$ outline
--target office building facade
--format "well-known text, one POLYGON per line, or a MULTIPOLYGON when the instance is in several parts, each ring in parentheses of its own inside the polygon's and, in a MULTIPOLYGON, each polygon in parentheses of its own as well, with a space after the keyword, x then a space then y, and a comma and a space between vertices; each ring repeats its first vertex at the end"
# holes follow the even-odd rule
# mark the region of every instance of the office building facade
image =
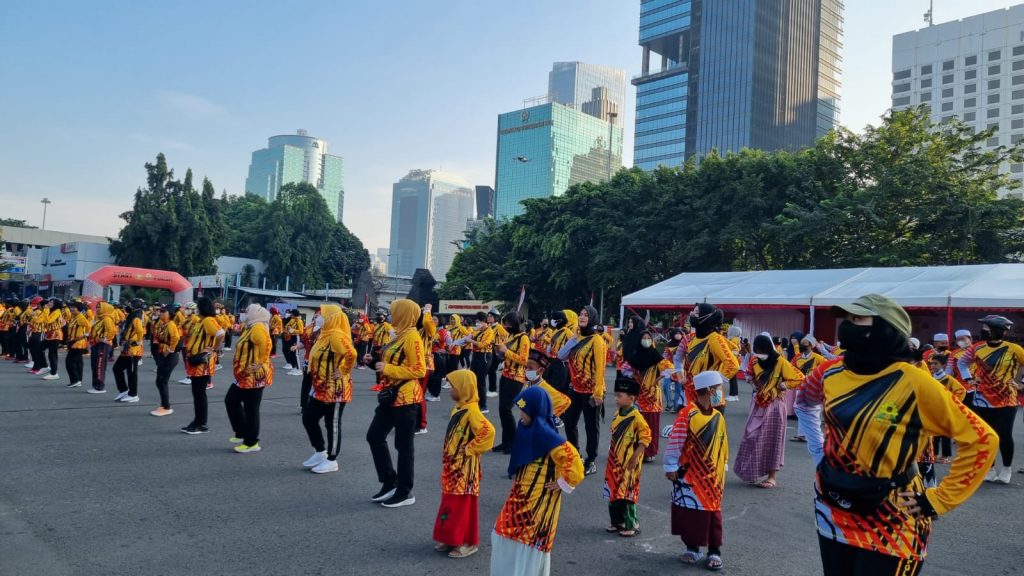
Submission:
MULTIPOLYGON (((893 36, 892 50, 892 106, 897 110, 924 104, 930 107, 932 120, 938 124, 957 118, 980 131, 993 127, 997 132, 984 143, 987 148, 1016 144, 1024 138, 1024 13, 1024 4, 893 36)), ((1005 165, 1001 171, 1010 173, 1012 178, 1024 184, 1024 164, 1005 165)))
POLYGON ((327 141, 309 136, 305 130, 298 130, 296 135, 281 135, 270 137, 267 148, 253 151, 245 187, 246 193, 259 195, 269 202, 275 201, 280 188, 286 184, 304 182, 314 185, 323 197, 336 221, 342 222, 344 202, 343 169, 343 158, 338 156, 327 154, 327 141))
POLYGON ((475 190, 466 180, 459 176, 438 170, 414 170, 393 185, 390 240, 387 271, 391 275, 412 276, 418 268, 427 268, 437 280, 443 280, 464 238, 467 222, 474 217, 475 190))
POLYGON ((496 166, 496 219, 506 219, 522 213, 521 201, 530 198, 544 198, 563 194, 570 186, 588 181, 597 182, 606 180, 622 166, 622 128, 561 104, 549 103, 499 115, 496 166))
POLYGON ((549 73, 548 96, 550 101, 574 108, 601 119, 618 123, 618 118, 625 102, 626 70, 578 62, 556 62, 549 73), (604 88, 599 98, 595 100, 595 91, 599 88, 604 88))
POLYGON ((476 220, 483 220, 488 217, 493 218, 495 214, 495 190, 492 186, 478 185, 475 187, 476 203, 476 220))
POLYGON ((634 152, 634 165, 649 171, 660 165, 677 166, 693 155, 702 156, 715 149, 722 153, 738 151, 745 147, 769 150, 785 149, 794 150, 811 145, 838 124, 843 0, 755 0, 701 1, 641 0, 639 43, 643 50, 641 74, 632 80, 637 89, 634 152))

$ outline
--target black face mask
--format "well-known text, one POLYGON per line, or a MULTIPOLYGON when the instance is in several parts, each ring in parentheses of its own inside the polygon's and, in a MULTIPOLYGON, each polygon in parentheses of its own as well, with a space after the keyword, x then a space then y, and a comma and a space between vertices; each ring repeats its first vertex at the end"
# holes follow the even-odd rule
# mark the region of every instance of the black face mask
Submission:
POLYGON ((942 353, 946 353, 944 352, 948 351, 948 346, 938 346, 937 348, 936 346, 936 351, 942 353))
POLYGON ((838 338, 847 352, 862 353, 867 353, 870 349, 869 338, 873 327, 857 325, 847 319, 840 324, 838 331, 838 338))
POLYGON ((800 345, 799 347, 800 351, 804 353, 812 351, 811 350, 811 346, 807 345, 800 345))
POLYGON ((864 375, 876 374, 896 362, 911 362, 915 358, 908 338, 879 317, 875 317, 871 326, 859 326, 849 321, 844 321, 839 328, 839 337, 845 348, 844 364, 854 373, 864 375))

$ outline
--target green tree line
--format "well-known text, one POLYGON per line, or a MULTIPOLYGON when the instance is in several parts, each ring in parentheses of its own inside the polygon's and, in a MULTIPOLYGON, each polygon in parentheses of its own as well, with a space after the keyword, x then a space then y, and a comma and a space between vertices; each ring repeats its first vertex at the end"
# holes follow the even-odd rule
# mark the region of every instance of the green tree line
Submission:
POLYGON ((869 127, 860 135, 841 128, 820 139, 814 146, 794 153, 747 150, 722 156, 716 153, 675 168, 662 167, 652 172, 622 169, 609 182, 574 185, 563 196, 525 200, 523 214, 501 223, 489 222, 468 235, 468 247, 457 255, 439 291, 443 298, 465 297, 467 287, 483 300, 515 300, 524 284, 532 309, 548 310, 585 303, 604 289, 606 301, 616 303, 621 296, 682 272, 996 263, 1018 260, 1024 251, 1024 203, 1017 196, 997 197, 998 190, 1018 188, 1018 183, 999 171, 1000 166, 1024 161, 1021 145, 986 147, 993 130, 977 132, 959 120, 935 126, 925 108, 889 113, 877 127, 869 127))
POLYGON ((333 217, 326 203, 314 186, 304 183, 284 185, 273 202, 251 195, 217 197, 211 182, 205 178, 200 189, 195 189, 190 168, 183 180, 176 179, 162 152, 153 163, 146 163, 147 186, 136 191, 132 210, 119 215, 126 223, 110 247, 117 264, 176 271, 186 277, 214 273, 216 257, 225 255, 260 259, 267 264, 266 282, 283 288, 287 278, 293 290, 302 286, 321 287, 326 283, 339 287, 349 283, 370 267, 369 254, 358 239, 333 217))

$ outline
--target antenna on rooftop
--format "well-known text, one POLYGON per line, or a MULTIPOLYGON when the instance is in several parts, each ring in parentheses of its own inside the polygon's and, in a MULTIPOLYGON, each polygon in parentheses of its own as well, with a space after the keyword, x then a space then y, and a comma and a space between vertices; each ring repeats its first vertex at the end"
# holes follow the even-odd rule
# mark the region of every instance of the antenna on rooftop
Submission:
POLYGON ((929 7, 928 11, 924 15, 924 20, 929 26, 933 26, 934 24, 933 8, 934 0, 929 0, 929 7))

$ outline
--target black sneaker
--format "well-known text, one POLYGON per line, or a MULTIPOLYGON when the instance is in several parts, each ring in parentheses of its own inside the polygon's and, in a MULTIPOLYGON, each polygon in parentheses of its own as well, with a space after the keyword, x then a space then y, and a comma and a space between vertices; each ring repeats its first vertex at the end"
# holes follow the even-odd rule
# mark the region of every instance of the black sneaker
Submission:
POLYGON ((509 449, 510 449, 510 447, 503 443, 493 447, 492 451, 495 452, 504 452, 509 449))
POLYGON ((591 475, 597 472, 596 462, 593 461, 585 463, 585 475, 591 475))
POLYGON ((374 502, 382 502, 389 499, 393 497, 397 491, 395 487, 384 485, 380 491, 370 499, 374 502))
POLYGON ((412 494, 407 495, 397 494, 397 493, 381 503, 381 506, 389 508, 394 508, 411 505, 415 504, 415 498, 412 494))
POLYGON ((182 428, 181 431, 186 434, 193 435, 201 434, 209 432, 209 428, 204 425, 194 425, 194 424, 182 428))

